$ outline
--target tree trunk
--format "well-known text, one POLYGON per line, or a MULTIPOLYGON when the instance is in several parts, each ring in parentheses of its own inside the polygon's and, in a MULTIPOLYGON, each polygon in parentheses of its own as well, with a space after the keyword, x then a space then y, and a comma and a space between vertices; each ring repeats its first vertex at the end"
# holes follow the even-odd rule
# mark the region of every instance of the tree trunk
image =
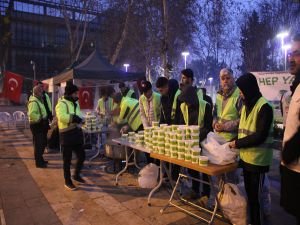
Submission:
POLYGON ((164 76, 168 78, 169 78, 169 72, 167 66, 168 62, 167 61, 168 43, 168 17, 167 4, 167 0, 163 0, 163 22, 164 36, 162 46, 162 62, 164 70, 164 76))
POLYGON ((127 10, 125 22, 123 30, 120 38, 118 42, 114 52, 110 60, 110 62, 113 66, 114 65, 119 55, 125 41, 127 36, 129 25, 129 21, 132 7, 133 3, 133 0, 129 0, 128 8, 127 10))

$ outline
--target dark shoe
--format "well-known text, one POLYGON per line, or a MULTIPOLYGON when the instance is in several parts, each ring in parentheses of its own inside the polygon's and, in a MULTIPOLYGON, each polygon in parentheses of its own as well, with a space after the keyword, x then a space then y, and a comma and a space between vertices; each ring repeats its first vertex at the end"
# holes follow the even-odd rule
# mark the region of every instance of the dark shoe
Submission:
POLYGON ((79 175, 76 176, 75 174, 73 177, 72 175, 72 179, 80 183, 86 183, 86 181, 79 175))
POLYGON ((77 187, 71 182, 66 182, 64 186, 66 187, 64 188, 68 188, 66 189, 73 191, 77 189, 77 187))
POLYGON ((37 163, 36 168, 47 168, 47 164, 45 163, 41 163, 43 164, 38 164, 37 163))

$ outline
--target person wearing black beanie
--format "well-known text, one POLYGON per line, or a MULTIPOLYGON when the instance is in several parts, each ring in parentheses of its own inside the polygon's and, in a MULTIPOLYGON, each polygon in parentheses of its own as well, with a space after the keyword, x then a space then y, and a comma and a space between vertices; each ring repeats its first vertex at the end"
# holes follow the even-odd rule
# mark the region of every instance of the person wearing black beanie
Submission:
POLYGON ((80 175, 83 165, 85 158, 85 153, 83 147, 83 133, 79 125, 83 122, 82 116, 78 102, 78 94, 79 90, 77 86, 70 82, 67 82, 64 95, 58 102, 55 109, 58 121, 58 125, 60 138, 60 143, 62 147, 63 159, 63 166, 65 182, 65 187, 70 190, 75 190, 76 188, 71 179, 71 175, 70 168, 72 157, 72 152, 75 151, 77 158, 77 162, 75 168, 75 173, 72 177, 72 179, 80 183, 85 183, 85 181, 80 175))
POLYGON ((267 214, 263 219, 263 207, 260 202, 261 201, 260 197, 262 194, 262 189, 265 177, 265 173, 267 173, 272 162, 272 147, 273 139, 272 135, 273 127, 273 108, 260 92, 256 78, 252 73, 246 73, 237 79, 236 84, 240 90, 240 94, 244 105, 241 111, 241 116, 238 131, 238 139, 229 143, 229 147, 239 149, 240 160, 240 164, 243 170, 244 178, 244 183, 247 195, 250 214, 250 224, 257 225, 263 224, 263 221, 269 219, 267 214))

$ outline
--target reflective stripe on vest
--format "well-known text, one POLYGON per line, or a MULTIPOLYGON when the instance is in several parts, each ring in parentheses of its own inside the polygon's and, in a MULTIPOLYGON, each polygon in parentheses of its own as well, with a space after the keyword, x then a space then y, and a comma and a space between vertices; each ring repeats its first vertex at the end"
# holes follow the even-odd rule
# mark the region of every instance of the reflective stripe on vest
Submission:
POLYGON ((172 107, 171 118, 173 121, 175 119, 175 115, 177 106, 177 99, 181 92, 179 88, 175 94, 172 107))
MULTIPOLYGON (((71 130, 77 127, 78 125, 76 123, 72 123, 71 121, 68 122, 70 123, 64 124, 59 121, 58 120, 59 126, 59 132, 63 133, 64 132, 71 130)), ((75 111, 74 114, 71 114, 71 109, 70 111, 69 103, 63 98, 61 98, 61 99, 58 104, 59 104, 63 103, 66 107, 66 114, 69 114, 71 117, 72 119, 72 115, 77 115, 77 114, 75 111)), ((79 106, 77 104, 76 110, 79 110, 79 106)))
MULTIPOLYGON (((99 98, 98 104, 98 108, 100 113, 106 113, 105 104, 105 102, 102 97, 100 100, 99 98)), ((113 109, 113 99, 109 97, 108 96, 107 102, 108 100, 108 107, 110 111, 113 109)))
MULTIPOLYGON (((153 92, 152 95, 153 108, 154 114, 154 121, 159 121, 160 119, 160 115, 161 97, 159 93, 153 92)), ((143 95, 139 98, 141 98, 141 100, 145 113, 149 112, 148 106, 148 102, 147 98, 143 95)), ((149 115, 146 115, 147 119, 149 118, 149 115)))
POLYGON ((132 96, 134 93, 135 92, 131 89, 129 89, 125 97, 129 97, 132 98, 132 96))
POLYGON ((43 117, 43 115, 39 102, 36 100, 32 100, 28 102, 28 104, 33 103, 33 102, 37 104, 38 110, 39 111, 40 119, 37 121, 29 121, 31 125, 32 124, 39 123, 42 119, 46 119, 47 117, 48 116, 43 117))
MULTIPOLYGON (((262 166, 266 166, 271 165, 272 159, 272 154, 273 150, 272 147, 273 139, 272 135, 273 131, 273 120, 272 122, 267 139, 261 144, 258 146, 246 148, 239 148, 240 157, 244 162, 255 165, 262 166)), ((242 107, 241 116, 239 127, 238 137, 239 139, 250 135, 256 132, 256 123, 259 118, 257 118, 259 112, 261 108, 264 104, 269 104, 265 98, 261 97, 256 103, 247 118, 246 111, 245 106, 242 107)))
MULTIPOLYGON (((232 94, 229 96, 225 106, 223 107, 224 98, 221 94, 217 94, 216 102, 217 112, 217 118, 219 123, 223 123, 239 119, 239 113, 237 109, 236 110, 236 105, 239 98, 239 94, 240 92, 238 88, 236 87, 232 94)), ((225 138, 225 140, 229 141, 233 139, 237 136, 237 132, 217 132, 219 135, 225 138)))
MULTIPOLYGON (((204 124, 204 118, 206 106, 207 102, 203 100, 200 100, 199 103, 198 121, 198 124, 200 128, 202 128, 204 124)), ((186 125, 189 125, 189 120, 188 107, 186 103, 181 103, 180 107, 183 115, 184 119, 186 125)))

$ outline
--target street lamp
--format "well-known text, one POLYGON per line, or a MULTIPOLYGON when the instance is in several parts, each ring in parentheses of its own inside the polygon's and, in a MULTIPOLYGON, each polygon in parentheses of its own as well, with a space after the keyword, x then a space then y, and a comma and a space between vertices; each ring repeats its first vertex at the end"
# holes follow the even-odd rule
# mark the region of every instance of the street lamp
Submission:
POLYGON ((186 69, 186 65, 187 57, 189 54, 189 52, 182 52, 182 54, 181 52, 182 56, 184 56, 185 65, 185 69, 186 69))
POLYGON ((128 64, 123 64, 123 65, 125 68, 126 73, 128 71, 128 67, 131 65, 128 64))
POLYGON ((290 34, 287 32, 280 32, 282 33, 278 33, 276 36, 276 37, 281 39, 281 46, 283 46, 284 45, 284 41, 285 37, 286 37, 290 34))
POLYGON ((32 66, 34 74, 34 82, 36 79, 36 65, 34 61, 32 60, 31 59, 30 63, 32 66))
POLYGON ((287 56, 287 52, 291 47, 291 45, 290 44, 286 44, 282 46, 282 48, 284 51, 284 56, 285 66, 285 70, 286 72, 286 68, 287 56))
POLYGON ((210 84, 210 89, 211 97, 214 97, 212 96, 213 94, 212 85, 213 77, 209 77, 208 80, 210 84))

